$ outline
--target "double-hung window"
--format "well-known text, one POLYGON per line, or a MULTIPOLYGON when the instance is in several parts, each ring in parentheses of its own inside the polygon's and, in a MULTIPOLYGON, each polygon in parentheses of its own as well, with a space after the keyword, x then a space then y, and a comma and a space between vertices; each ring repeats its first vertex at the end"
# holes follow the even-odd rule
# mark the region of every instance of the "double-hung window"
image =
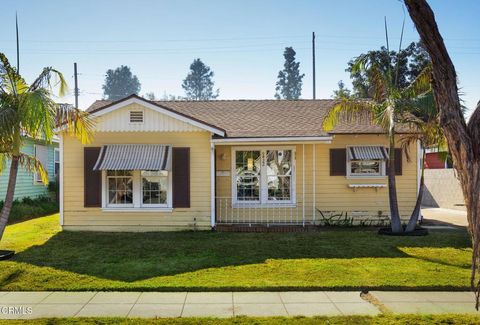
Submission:
POLYGON ((168 171, 141 171, 142 187, 142 205, 147 206, 167 206, 168 190, 168 171))
POLYGON ((133 206, 133 172, 131 171, 120 170, 116 171, 109 170, 105 173, 107 174, 108 200, 108 206, 133 206))
POLYGON ((112 144, 103 146, 100 152, 97 160, 93 168, 95 170, 101 170, 104 178, 102 196, 102 206, 105 208, 166 208, 170 209, 172 206, 172 147, 167 145, 153 144, 112 144))
POLYGON ((55 178, 57 178, 59 177, 60 165, 60 151, 58 148, 54 148, 54 174, 55 178))
POLYGON ((295 203, 294 178, 294 148, 255 148, 249 149, 235 148, 232 155, 233 161, 232 184, 233 202, 238 203, 249 202, 247 203, 270 204, 295 203))
MULTIPOLYGON (((44 145, 35 144, 34 146, 34 150, 35 158, 40 162, 42 166, 45 171, 48 171, 48 147, 44 145)), ((41 175, 39 173, 35 173, 34 176, 34 184, 43 184, 42 181, 41 175)))
POLYGON ((171 206, 170 202, 171 185, 169 172, 164 170, 154 171, 145 171, 107 170, 105 173, 106 195, 107 199, 104 206, 108 208, 166 208, 171 206))
POLYGON ((387 153, 386 148, 379 146, 352 146, 347 148, 347 175, 350 177, 380 177, 386 175, 386 165, 387 153))

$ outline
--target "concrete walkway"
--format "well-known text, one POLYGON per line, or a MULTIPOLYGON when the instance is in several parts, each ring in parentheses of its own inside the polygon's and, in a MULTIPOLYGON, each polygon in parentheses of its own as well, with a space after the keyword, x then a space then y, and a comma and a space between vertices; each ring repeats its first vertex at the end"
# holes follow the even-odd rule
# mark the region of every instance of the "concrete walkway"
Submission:
POLYGON ((373 315, 380 313, 378 309, 360 297, 360 292, 185 292, 49 292, 0 292, 0 318, 12 319, 17 318, 23 319, 45 317, 78 317, 101 316, 140 317, 230 317, 239 315, 258 316, 287 316, 302 315, 306 316, 323 315, 347 315, 358 314, 373 315), (9 311, 8 307, 17 307, 18 314, 13 310, 9 311))
POLYGON ((473 292, 404 292, 382 291, 371 291, 370 294, 374 297, 385 307, 390 311, 394 313, 416 313, 427 314, 450 313, 480 313, 475 310, 474 304, 475 298, 473 292))
MULTIPOLYGON (((310 316, 323 315, 327 316, 342 315, 375 315, 380 313, 380 308, 360 297, 360 292, 322 292, 315 292, 143 292, 0 292, 0 319, 25 319, 47 317, 88 317, 103 316, 136 317, 230 317, 242 315, 251 316, 310 316)), ((416 313, 473 312, 473 294, 465 292, 421 292, 417 293, 405 292, 371 292, 377 303, 396 313, 416 313)))
POLYGON ((467 215, 466 211, 457 210, 441 208, 422 208, 423 222, 424 222, 423 226, 439 226, 462 227, 467 227, 467 215))

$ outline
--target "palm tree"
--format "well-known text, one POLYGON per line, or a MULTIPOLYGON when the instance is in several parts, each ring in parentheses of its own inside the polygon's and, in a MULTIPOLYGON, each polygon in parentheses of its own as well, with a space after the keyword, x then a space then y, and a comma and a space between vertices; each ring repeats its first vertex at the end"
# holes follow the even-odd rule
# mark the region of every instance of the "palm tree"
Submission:
POLYGON ((0 52, 0 174, 8 158, 11 162, 9 178, 5 200, 0 215, 0 239, 1 241, 10 213, 14 196, 18 168, 21 166, 30 172, 39 174, 43 183, 48 184, 48 175, 43 165, 34 157, 21 152, 21 149, 26 137, 51 143, 56 128, 61 126, 66 134, 77 137, 83 143, 89 143, 92 133, 93 125, 91 120, 86 113, 70 106, 56 104, 52 98, 53 86, 58 86, 60 97, 65 94, 67 86, 62 74, 58 71, 50 67, 45 68, 32 84, 28 85, 15 68, 12 67, 4 54, 0 52), (52 85, 53 76, 59 81, 52 85))
POLYGON ((326 131, 330 131, 338 124, 340 120, 347 122, 352 122, 356 119, 367 119, 375 124, 379 125, 386 131, 389 141, 389 153, 387 173, 388 178, 389 200, 392 232, 399 233, 404 231, 401 222, 398 205, 396 189, 395 166, 395 137, 397 124, 401 124, 405 115, 419 97, 430 89, 430 81, 431 69, 428 65, 409 86, 402 89, 397 86, 397 80, 398 68, 395 74, 392 70, 382 71, 375 61, 373 61, 366 55, 362 55, 356 59, 352 69, 352 73, 364 73, 369 76, 369 80, 373 97, 368 100, 357 99, 353 98, 342 98, 329 112, 323 122, 323 126, 326 131))
POLYGON ((430 90, 425 93, 412 100, 409 106, 409 114, 405 114, 403 122, 408 124, 415 128, 416 132, 403 135, 401 141, 403 150, 409 161, 409 149, 412 144, 420 142, 422 153, 421 175, 416 204, 405 230, 406 232, 413 231, 416 226, 420 212, 424 189, 424 177, 426 150, 428 148, 446 148, 446 139, 439 122, 439 113, 436 107, 433 96, 433 92, 430 90))

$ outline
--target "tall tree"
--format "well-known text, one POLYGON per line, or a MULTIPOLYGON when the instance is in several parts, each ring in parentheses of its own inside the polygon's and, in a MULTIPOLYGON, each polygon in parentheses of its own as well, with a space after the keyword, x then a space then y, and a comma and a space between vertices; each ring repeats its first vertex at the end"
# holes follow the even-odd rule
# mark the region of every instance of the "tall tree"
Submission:
POLYGON ((300 63, 295 61, 295 57, 296 53, 292 47, 286 47, 283 55, 285 59, 284 68, 283 70, 279 71, 276 84, 276 88, 275 99, 299 99, 301 95, 302 87, 302 80, 305 75, 300 73, 300 63))
POLYGON ((185 91, 186 95, 186 99, 191 100, 209 100, 217 98, 219 95, 219 88, 214 92, 214 81, 212 80, 214 73, 211 68, 203 63, 200 58, 196 58, 190 66, 190 71, 185 79, 183 80, 182 87, 185 91))
POLYGON ((130 67, 122 65, 114 70, 110 69, 106 71, 105 82, 102 88, 104 92, 104 97, 110 100, 118 100, 130 95, 140 93, 141 85, 136 75, 132 74, 130 67))
POLYGON ((431 58, 433 70, 433 87, 435 102, 440 114, 439 120, 445 135, 457 174, 460 180, 467 211, 468 228, 473 244, 471 286, 476 293, 476 308, 479 309, 480 287, 480 227, 480 101, 467 123, 464 117, 458 91, 456 71, 440 33, 432 10, 426 0, 404 0, 411 18, 414 23, 423 43, 431 58))
MULTIPOLYGON (((398 70, 397 77, 397 83, 399 90, 408 86, 430 62, 429 56, 421 42, 412 42, 409 46, 396 52, 381 46, 380 50, 373 50, 361 55, 368 57, 371 62, 375 62, 375 65, 383 72, 398 70)), ((355 59, 352 59, 348 64, 347 72, 350 72, 354 94, 358 98, 373 98, 373 90, 369 79, 371 79, 371 72, 367 70, 365 71, 354 71, 355 59)))
POLYGON ((66 84, 62 74, 51 67, 45 68, 32 84, 28 85, 15 68, 12 67, 4 54, 0 52, 0 174, 7 159, 11 160, 9 177, 4 204, 0 214, 0 241, 3 235, 11 211, 15 190, 17 174, 20 165, 30 172, 39 174, 43 183, 48 184, 48 177, 45 166, 33 156, 20 152, 26 137, 40 140, 50 143, 54 135, 54 129, 60 125, 64 126, 66 134, 75 136, 84 143, 89 142, 92 131, 92 122, 86 113, 68 105, 57 105, 53 99, 51 79, 57 76, 60 96, 66 92, 66 84))
MULTIPOLYGON (((371 100, 367 100, 352 98, 343 98, 336 104, 332 108, 324 120, 323 125, 324 129, 328 131, 333 129, 340 121, 353 121, 357 119, 367 119, 383 127, 388 137, 389 143, 389 152, 387 173, 388 181, 391 226, 392 232, 397 233, 405 232, 401 223, 396 188, 395 165, 396 128, 398 124, 403 122, 404 115, 418 105, 420 98, 430 91, 430 83, 428 65, 409 86, 402 89, 397 86, 395 68, 384 71, 379 67, 377 62, 367 55, 361 55, 355 62, 352 69, 354 73, 366 74, 371 85, 373 97, 371 100)), ((418 215, 412 215, 412 222, 415 226, 418 215)))
POLYGON ((335 99, 340 99, 349 98, 352 96, 351 91, 351 90, 347 88, 342 80, 341 79, 338 83, 338 89, 333 91, 333 96, 331 96, 335 99))
MULTIPOLYGON (((410 220, 406 227, 407 232, 415 229, 421 210, 421 206, 425 185, 424 178, 426 151, 427 148, 435 148, 440 149, 446 146, 445 137, 438 118, 439 117, 438 110, 434 102, 433 93, 431 89, 413 99, 412 104, 408 109, 408 113, 403 118, 403 122, 412 126, 417 131, 402 135, 401 141, 403 150, 406 154, 408 160, 410 160, 409 153, 409 148, 414 144, 419 142, 422 153, 422 161, 420 182, 416 204, 410 218, 410 220)), ((431 84, 431 68, 427 68, 423 71, 425 75, 419 77, 418 79, 424 77, 424 82, 431 84)))

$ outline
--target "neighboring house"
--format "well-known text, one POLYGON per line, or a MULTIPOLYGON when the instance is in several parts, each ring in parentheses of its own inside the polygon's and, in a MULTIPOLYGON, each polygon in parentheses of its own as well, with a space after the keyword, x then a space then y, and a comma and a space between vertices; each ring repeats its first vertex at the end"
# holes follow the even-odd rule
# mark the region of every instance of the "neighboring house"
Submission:
MULTIPOLYGON (((341 124, 328 134, 322 128, 322 121, 335 102, 334 100, 299 100, 293 101, 271 100, 169 101, 149 101, 133 95, 115 102, 97 101, 87 110, 96 121, 96 131, 92 143, 83 145, 73 137, 61 136, 61 224, 65 230, 136 231, 205 229, 225 224, 262 225, 288 224, 305 225, 319 224, 321 216, 336 212, 347 212, 356 218, 388 216, 389 212, 386 163, 388 141, 381 128, 362 120, 354 124, 341 124)), ((416 202, 419 174, 418 147, 412 144, 410 161, 397 149, 399 158, 396 162, 398 200, 402 216, 409 217, 416 202)), ((404 133, 410 130, 399 128, 404 133)))
MULTIPOLYGON (((26 154, 36 157, 48 172, 49 180, 51 181, 55 181, 60 169, 60 154, 59 150, 58 139, 49 144, 29 138, 25 140, 24 145, 21 151, 26 154)), ((18 170, 14 199, 21 199, 27 197, 34 198, 49 195, 48 187, 43 184, 37 174, 29 172, 20 166, 18 170)), ((10 164, 8 161, 3 172, 0 176, 0 201, 4 201, 5 197, 10 173, 10 164)))
POLYGON ((433 149, 427 149, 426 153, 425 162, 425 168, 428 169, 444 169, 453 168, 452 160, 448 157, 448 153, 444 151, 439 151, 439 150, 435 148, 433 149))

